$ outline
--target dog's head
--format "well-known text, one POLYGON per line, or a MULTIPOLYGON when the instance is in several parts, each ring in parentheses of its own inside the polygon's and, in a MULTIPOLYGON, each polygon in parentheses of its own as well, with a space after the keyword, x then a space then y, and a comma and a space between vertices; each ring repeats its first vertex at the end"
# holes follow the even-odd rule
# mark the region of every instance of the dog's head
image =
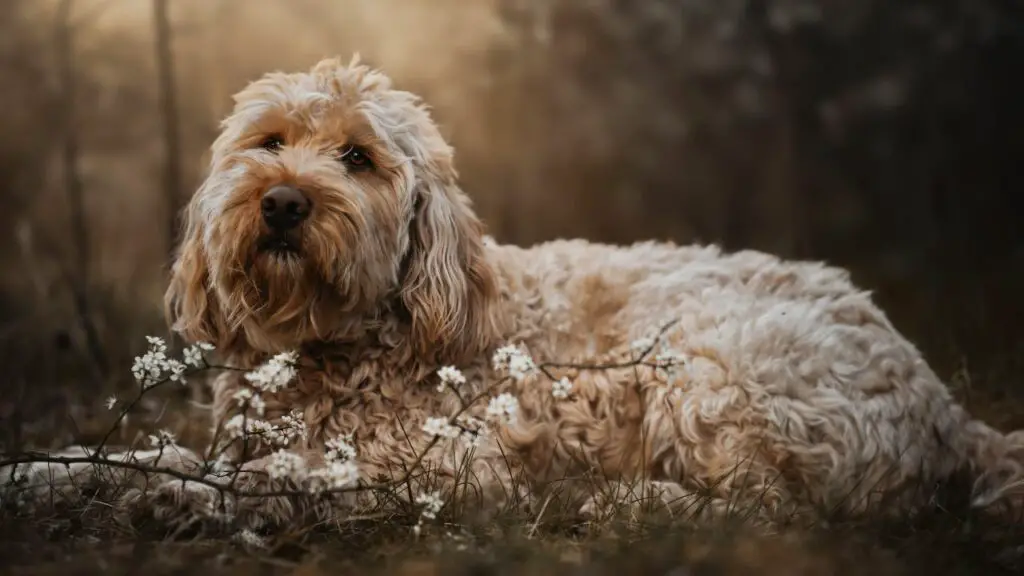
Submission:
POLYGON ((164 302, 172 327, 190 341, 207 340, 223 348, 273 352, 291 349, 308 342, 342 340, 370 326, 389 308, 408 322, 405 332, 418 353, 456 357, 477 352, 493 331, 494 274, 484 256, 482 226, 458 184, 451 151, 417 95, 394 89, 386 76, 354 60, 349 65, 334 59, 319 62, 307 73, 270 73, 250 84, 235 96, 236 105, 213 145, 210 172, 184 211, 184 233, 164 302))

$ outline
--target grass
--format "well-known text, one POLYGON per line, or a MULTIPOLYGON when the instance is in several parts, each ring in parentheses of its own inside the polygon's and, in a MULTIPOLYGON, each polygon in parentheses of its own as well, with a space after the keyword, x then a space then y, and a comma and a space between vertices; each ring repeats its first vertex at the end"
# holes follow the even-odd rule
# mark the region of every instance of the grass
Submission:
POLYGON ((0 550, 7 566, 24 574, 83 573, 123 573, 172 574, 197 571, 206 574, 276 573, 309 574, 681 574, 691 575, 760 574, 1015 574, 1022 568, 1019 549, 1024 537, 1021 526, 986 524, 942 506, 900 523, 870 522, 846 523, 765 533, 736 522, 723 521, 696 526, 653 516, 630 519, 619 518, 591 526, 567 514, 554 514, 535 529, 528 519, 504 516, 479 524, 465 524, 448 517, 426 527, 418 538, 410 528, 415 518, 399 515, 366 519, 310 529, 286 530, 264 538, 265 546, 257 549, 233 539, 182 533, 173 538, 146 524, 116 524, 108 508, 95 504, 32 518, 5 517, 0 523, 0 550))

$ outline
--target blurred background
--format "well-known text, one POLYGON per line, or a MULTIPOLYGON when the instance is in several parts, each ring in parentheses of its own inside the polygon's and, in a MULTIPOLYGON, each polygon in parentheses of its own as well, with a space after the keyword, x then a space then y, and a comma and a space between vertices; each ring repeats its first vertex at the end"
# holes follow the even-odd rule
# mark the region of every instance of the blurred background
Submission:
POLYGON ((1024 147, 1024 5, 1016 0, 276 0, 1 0, 0 10, 0 216, 0 357, 4 370, 0 393, 1 446, 33 440, 60 446, 90 427, 106 395, 131 388, 130 360, 145 347, 144 334, 166 334, 160 303, 176 230, 175 217, 204 175, 205 156, 235 91, 268 70, 304 70, 321 57, 357 53, 427 99, 455 151, 464 186, 498 240, 525 244, 565 236, 620 242, 652 238, 767 250, 789 257, 822 259, 850 268, 973 411, 1002 427, 1024 427, 1024 230, 1019 199, 1024 178, 1016 163, 1024 147))

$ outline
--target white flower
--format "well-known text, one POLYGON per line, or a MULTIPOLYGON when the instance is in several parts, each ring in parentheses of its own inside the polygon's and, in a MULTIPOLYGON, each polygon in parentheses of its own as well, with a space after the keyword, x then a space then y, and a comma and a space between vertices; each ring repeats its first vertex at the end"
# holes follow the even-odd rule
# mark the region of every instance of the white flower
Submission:
POLYGON ((286 431, 291 436, 292 440, 299 439, 306 439, 308 436, 308 429, 302 411, 297 409, 294 409, 282 417, 282 430, 286 431))
POLYGON ((425 432, 433 436, 438 436, 448 438, 456 438, 460 435, 461 431, 458 427, 450 424, 448 418, 432 417, 428 417, 422 428, 425 432))
POLYGON ((199 342, 191 346, 185 348, 183 352, 184 364, 199 368, 205 364, 205 360, 203 354, 204 351, 210 351, 214 349, 213 345, 206 342, 199 342))
POLYGON ((185 383, 184 373, 186 368, 184 363, 167 357, 167 346, 162 338, 151 336, 146 337, 149 344, 149 348, 146 353, 134 359, 132 370, 133 376, 143 387, 147 387, 165 379, 185 383))
POLYGON ((329 462, 325 467, 316 469, 309 473, 310 490, 315 493, 325 490, 338 490, 355 486, 359 478, 358 468, 355 462, 350 460, 346 461, 335 460, 329 462))
POLYGON ((266 470, 271 479, 289 479, 299 483, 303 482, 307 477, 309 473, 305 459, 298 454, 280 448, 279 450, 270 455, 270 461, 267 465, 266 470))
POLYGON ((256 437, 272 445, 286 447, 300 438, 306 439, 308 431, 300 411, 294 410, 281 417, 281 423, 276 426, 262 419, 248 418, 243 414, 236 414, 225 422, 223 426, 223 433, 230 439, 249 437, 256 437))
POLYGON ((106 399, 104 405, 108 410, 112 410, 116 404, 117 404, 118 400, 116 396, 112 395, 106 399))
POLYGON ((165 429, 157 430, 157 433, 153 435, 149 435, 149 439, 152 446, 159 449, 168 446, 172 446, 176 444, 176 435, 165 429))
POLYGON ((497 371, 507 371, 515 380, 520 381, 536 371, 536 366, 531 357, 523 352, 517 347, 513 345, 507 345, 497 349, 492 358, 492 362, 493 368, 497 371))
POLYGON ((248 529, 244 529, 235 533, 232 538, 236 542, 246 547, 261 549, 265 549, 267 545, 263 538, 252 531, 248 529))
POLYGON ((465 417, 459 419, 459 424, 462 430, 461 438, 471 446, 479 446, 487 436, 488 430, 485 422, 476 418, 470 417, 465 417))
POLYGON ((236 401, 237 405, 242 408, 251 407, 258 416, 263 416, 265 412, 265 403, 260 395, 255 393, 250 388, 239 388, 232 396, 236 401))
POLYGON ((462 372, 453 366, 444 366, 436 372, 440 378, 440 382, 437 388, 437 392, 443 392, 446 387, 454 388, 465 383, 466 379, 462 372))
POLYGON ((296 368, 297 352, 284 352, 276 355, 255 370, 245 374, 245 378, 261 391, 273 393, 285 387, 297 374, 296 368))
POLYGON ((325 446, 327 450, 326 459, 330 462, 348 462, 353 460, 357 457, 357 452, 355 448, 351 443, 352 439, 351 435, 346 435, 333 438, 326 441, 325 446))
POLYGON ((512 424, 515 421, 519 406, 518 401, 515 397, 508 393, 503 393, 491 399, 486 410, 487 418, 502 420, 512 424))
POLYGON ((264 415, 266 406, 261 396, 257 395, 253 395, 248 402, 250 408, 252 408, 257 415, 262 416, 264 415))
POLYGON ((416 503, 422 506, 421 516, 425 518, 434 519, 445 503, 441 500, 439 491, 435 491, 428 493, 421 493, 416 498, 416 503))
POLYGON ((570 395, 573 387, 573 383, 568 377, 564 377, 552 384, 552 396, 558 399, 567 399, 570 395))

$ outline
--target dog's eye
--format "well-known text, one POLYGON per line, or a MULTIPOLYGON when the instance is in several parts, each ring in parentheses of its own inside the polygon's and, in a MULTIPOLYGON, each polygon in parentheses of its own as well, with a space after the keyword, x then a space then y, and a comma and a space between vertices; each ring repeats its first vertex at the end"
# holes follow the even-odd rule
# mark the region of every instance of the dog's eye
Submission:
POLYGON ((260 144, 260 147, 266 150, 274 152, 280 150, 284 143, 283 139, 280 135, 271 135, 263 139, 260 144))
POLYGON ((351 170, 364 170, 372 167, 372 162, 366 151, 360 147, 356 146, 349 146, 341 151, 338 158, 347 165, 351 170))

